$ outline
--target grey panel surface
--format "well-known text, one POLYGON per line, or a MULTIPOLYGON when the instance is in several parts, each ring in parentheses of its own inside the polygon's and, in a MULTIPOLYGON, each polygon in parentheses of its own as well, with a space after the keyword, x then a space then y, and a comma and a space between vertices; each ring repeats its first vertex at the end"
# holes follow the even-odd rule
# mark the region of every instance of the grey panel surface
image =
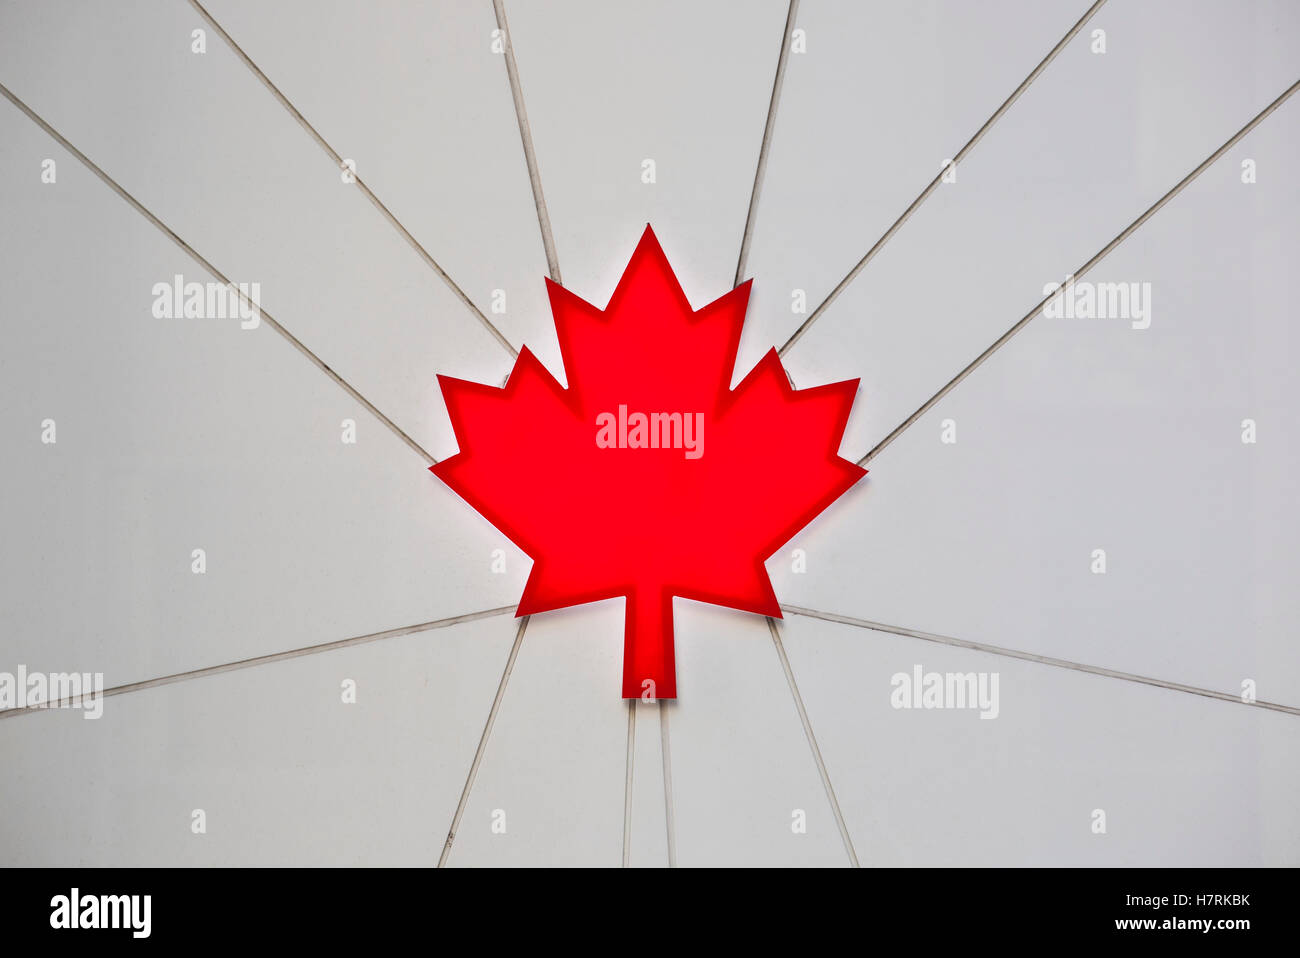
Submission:
POLYGON ((749 3, 742 18, 732 3, 683 0, 640 6, 620 6, 592 0, 564 0, 558 3, 523 2, 509 5, 510 25, 565 286, 603 308, 647 222, 653 226, 693 306, 697 309, 731 289, 787 8, 780 0, 749 3), (642 182, 643 162, 655 161, 655 183, 642 182))
POLYGON ((1107 53, 1093 54, 1088 36, 1077 37, 990 132, 957 172, 957 181, 939 188, 785 357, 795 382, 801 386, 861 376, 864 388, 845 436, 844 453, 856 457, 870 449, 1042 299, 1043 284, 1063 280, 1297 79, 1296 46, 1300 41, 1300 12, 1293 4, 1259 4, 1244 16, 1233 5, 1195 4, 1198 15, 1188 15, 1188 4, 1121 2, 1106 5, 1107 53))
MULTIPOLYGON (((1296 715, 790 614, 778 627, 793 683, 762 617, 677 602, 678 702, 636 705, 633 741, 620 691, 624 609, 614 601, 534 616, 507 674, 517 622, 506 615, 111 697, 99 722, 71 710, 1 718, 0 864, 436 864, 463 795, 449 866, 616 865, 682 865, 849 865, 837 808, 861 864, 1295 865, 1300 862, 1296 715), (891 677, 923 670, 1000 673, 1000 714, 891 707, 891 677), (208 812, 208 834, 191 833, 193 809, 208 812), (342 680, 357 681, 357 704, 340 701, 342 680)), ((1038 318, 870 462, 871 474, 768 562, 779 598, 789 604, 1208 689, 1300 707, 1294 440, 1296 313, 1285 284, 1296 260, 1298 104, 1288 102, 1100 264, 1088 281, 1151 283, 1152 320, 1038 318)), ((112 686, 515 603, 530 561, 427 472, 425 460, 266 324, 152 316, 154 283, 212 277, 7 100, 0 102, 0 431, 5 449, 0 670, 101 670, 112 686)), ((1300 11, 1288 1, 1109 0, 785 356, 796 384, 862 379, 842 451, 854 459, 876 444, 1040 299, 1299 76, 1300 11)), ((502 382, 510 355, 188 2, 0 4, 0 81, 233 281, 260 283, 262 305, 323 362, 436 458, 456 451, 435 375, 502 382)), ((694 306, 732 285, 789 5, 783 1, 639 4, 506 0, 520 84, 564 285, 603 307, 647 221, 652 223, 694 306)), ((543 285, 544 247, 492 4, 209 2, 207 9, 515 346, 525 343, 561 373, 543 285)), ((737 374, 800 326, 790 293, 803 289, 810 312, 1089 6, 1084 2, 801 2, 793 24, 805 45, 789 55, 745 273, 756 281, 737 374)))
POLYGON ((626 757, 626 707, 620 699, 622 602, 608 602, 531 616, 509 684, 448 861, 450 866, 616 866, 621 864, 626 757))
POLYGON ((6 612, 5 671, 21 663, 34 670, 100 672, 114 685, 510 604, 527 572, 519 556, 504 574, 492 574, 492 550, 514 547, 427 472, 424 461, 264 324, 245 330, 237 319, 154 316, 154 284, 192 275, 184 254, 6 102, 0 104, 2 195, 11 228, 3 233, 6 327, 0 407, 7 449, 7 493, 0 502, 7 537, 0 586, 6 612), (38 175, 45 156, 57 161, 57 183, 42 184, 38 175), (356 443, 344 443, 344 421, 356 423, 356 443), (53 420, 55 443, 42 443, 44 421, 53 420), (195 574, 194 550, 203 550, 205 571, 195 574))
POLYGON ((1290 270, 1300 195, 1284 167, 1296 147, 1300 104, 1289 102, 1085 277, 1090 283, 1149 283, 1150 328, 1133 328, 1147 319, 1039 317, 870 463, 868 479, 798 539, 808 554, 808 573, 793 575, 788 562, 771 562, 780 596, 794 604, 843 612, 866 619, 1036 652, 1237 694, 1252 679, 1259 698, 1294 706, 1300 701, 1296 549, 1300 520, 1290 481, 1300 459, 1293 431, 1284 426, 1296 404, 1294 308, 1277 278, 1290 270), (1256 162, 1259 181, 1243 184, 1241 162, 1256 162), (1243 443, 1243 420, 1257 423, 1256 443, 1243 443), (1105 574, 1093 572, 1098 548, 1106 552, 1105 574), (943 442, 948 421, 957 441, 943 442))
POLYGON ((673 789, 678 863, 690 867, 729 865, 840 866, 850 863, 765 618, 679 600, 676 604, 676 637, 680 698, 667 706, 670 717, 673 789))
POLYGON ((1300 733, 1292 716, 858 628, 795 616, 784 627, 789 655, 863 865, 958 866, 1228 866, 1295 865, 1300 816, 1287 798, 1300 783, 1294 758, 1300 733), (894 708, 894 675, 911 676, 919 665, 924 673, 998 674, 997 717, 986 720, 971 708, 894 708), (1094 831, 1097 809, 1104 813, 1105 832, 1094 831))
MULTIPOLYGON (((496 22, 489 2, 417 4, 392 0, 366 3, 363 15, 352 2, 216 0, 203 5, 336 151, 357 163, 357 173, 515 347, 524 343, 544 361, 558 367, 558 351, 545 293, 546 263, 502 55, 492 52, 496 22), (505 294, 501 313, 493 310, 496 289, 505 294)), ((474 322, 449 305, 445 319, 474 322)))
POLYGON ((769 348, 781 345, 940 172, 942 162, 954 156, 1078 20, 1088 5, 1074 0, 1033 0, 972 4, 902 0, 853 4, 835 0, 802 0, 796 24, 803 31, 804 51, 790 54, 746 271, 754 280, 749 319, 743 340, 736 380, 769 348), (795 313, 800 293, 804 312, 795 313))
POLYGON ((5 755, 5 826, 0 829, 0 861, 7 865, 115 866, 327 866, 420 865, 437 860, 514 630, 508 616, 498 617, 108 698, 99 720, 86 720, 78 710, 46 711, 0 720, 0 751, 5 755), (355 682, 355 703, 343 702, 343 681, 355 682), (205 833, 195 832, 195 809, 204 812, 205 833))
POLYGON ((224 43, 212 34, 202 55, 191 52, 191 34, 202 22, 187 4, 139 0, 120 4, 10 4, 0 36, 0 80, 234 282, 260 283, 262 306, 435 456, 445 456, 455 449, 435 380, 438 371, 498 383, 509 368, 508 354, 393 229, 224 43))
MULTIPOLYGON (((667 867, 675 857, 675 835, 673 857, 669 853, 669 802, 665 792, 664 747, 665 735, 663 713, 671 707, 665 703, 636 701, 633 706, 636 710, 636 722, 633 734, 632 784, 626 837, 628 854, 627 864, 632 867, 667 867)), ((667 729, 669 741, 669 760, 671 764, 671 724, 667 729)))

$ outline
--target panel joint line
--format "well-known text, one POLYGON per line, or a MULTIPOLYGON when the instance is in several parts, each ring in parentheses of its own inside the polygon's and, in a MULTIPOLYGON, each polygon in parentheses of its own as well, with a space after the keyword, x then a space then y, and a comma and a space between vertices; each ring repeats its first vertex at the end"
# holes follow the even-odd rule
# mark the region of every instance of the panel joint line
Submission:
MULTIPOLYGON (((946 170, 942 170, 930 182, 849 272, 813 311, 777 352, 783 357, 879 252, 941 183, 946 170)), ((1106 0, 1096 0, 1067 32, 952 158, 953 166, 959 165, 997 121, 1002 117, 1102 6, 1106 0)))
POLYGON ((742 281, 747 263, 762 183, 765 173, 770 144, 773 136, 775 120, 790 50, 798 6, 798 0, 790 0, 782 43, 779 55, 755 173, 733 286, 739 286, 742 281))
MULTIPOLYGON (((327 642, 172 674, 111 687, 99 693, 103 698, 155 688, 176 683, 274 663, 300 657, 448 627, 513 612, 517 607, 512 605, 327 642)), ((91 696, 84 693, 80 696, 65 697, 49 703, 0 710, 0 719, 82 703, 91 696)))
POLYGON ((261 320, 290 344, 429 464, 433 465, 438 462, 411 437, 286 328, 184 240, 158 217, 4 85, 0 82, 0 93, 119 196, 207 272, 235 293, 246 306, 256 309, 261 320))
POLYGON ((1222 701, 1300 716, 1300 708, 1266 701, 1243 701, 1240 696, 1185 684, 1018 650, 856 618, 850 616, 782 604, 781 608, 784 612, 834 623, 936 643, 1104 677, 1128 681, 1173 691, 1197 695, 1222 701))
POLYGON ((854 846, 831 781, 828 770, 817 742, 788 658, 781 641, 775 618, 768 616, 766 620, 808 742, 846 851, 853 868, 860 867, 854 846))
POLYGON ((523 640, 530 616, 525 616, 520 619, 519 626, 482 733, 456 809, 444 843, 437 867, 444 867, 452 849, 459 828, 498 713, 523 640))
MULTIPOLYGON (((353 184, 362 193, 426 264, 470 311, 496 342, 504 348, 514 359, 519 353, 499 329, 488 318, 414 236, 379 198, 357 173, 352 172, 353 184)), ((336 166, 342 168, 345 160, 325 139, 198 0, 189 0, 192 7, 219 35, 245 65, 331 159, 336 166)))
POLYGON ((557 284, 561 283, 560 269, 548 211, 544 197, 538 165, 507 20, 503 0, 492 0, 498 29, 500 30, 506 67, 535 204, 542 239, 551 279, 557 284))
POLYGON ((634 771, 636 714, 636 699, 627 699, 626 703, 628 712, 625 784, 625 806, 624 811, 622 867, 629 868, 634 771))
POLYGON ((677 867, 675 834, 675 816, 672 781, 669 724, 669 700, 658 700, 656 704, 660 724, 665 804, 665 820, 667 843, 668 864, 671 869, 677 867))
MULTIPOLYGON (((1075 282, 1079 280, 1112 251, 1136 231, 1218 159, 1286 101, 1300 86, 1299 80, 1288 88, 1190 172, 1086 262, 1071 274, 1075 282)), ((972 361, 857 462, 860 467, 866 465, 931 408, 1004 345, 1036 316, 1060 292, 1048 294, 991 345, 972 361)))

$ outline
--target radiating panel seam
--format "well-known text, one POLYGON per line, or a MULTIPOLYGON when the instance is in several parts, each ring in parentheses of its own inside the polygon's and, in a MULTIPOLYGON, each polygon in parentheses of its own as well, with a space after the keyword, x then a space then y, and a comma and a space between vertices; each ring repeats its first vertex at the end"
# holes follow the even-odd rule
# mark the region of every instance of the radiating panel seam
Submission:
MULTIPOLYGON (((283 661, 300 657, 443 628, 512 612, 518 607, 511 605, 457 616, 328 642, 163 676, 117 686, 104 690, 99 694, 104 698, 283 661)), ((38 705, 0 710, 0 719, 82 703, 93 696, 84 694, 58 699, 51 705, 38 705)))
MULTIPOLYGON (((849 272, 813 311, 777 352, 783 357, 907 221, 940 184, 946 172, 946 168, 939 172, 849 272)), ((1057 43, 952 158, 953 167, 958 166, 996 122, 1000 119, 1076 35, 1106 0, 1096 0, 1073 26, 1057 43)))
POLYGON ((675 834, 675 813, 672 784, 668 701, 660 700, 655 703, 660 723, 665 805, 665 821, 667 844, 668 864, 671 869, 677 866, 675 834))
MULTIPOLYGON (((1280 95, 1159 199, 1071 275, 1076 282, 1199 176, 1206 169, 1244 137, 1291 96, 1300 85, 1298 80, 1280 95)), ((1044 306, 1060 293, 1052 293, 1047 295, 1009 329, 857 462, 860 467, 868 463, 991 356, 1040 313, 1044 306)))
POLYGON ((983 643, 876 622, 843 615, 782 604, 783 612, 850 626, 902 636, 1016 659, 1024 661, 1152 686, 1167 690, 1197 695, 1231 703, 1300 716, 1300 707, 1264 701, 1245 701, 1239 696, 1166 680, 983 643))
POLYGON ((516 661, 530 617, 525 616, 520 619, 519 626, 472 762, 439 859, 437 867, 444 867, 451 851, 464 814, 465 809, 491 734, 508 682, 516 661))
POLYGON ((0 82, 0 93, 34 122, 204 269, 238 295, 242 302, 257 309, 260 320, 273 329, 429 464, 433 465, 438 462, 413 439, 305 345, 229 279, 146 207, 0 82))
POLYGON ((512 43, 507 21, 503 0, 492 0, 497 24, 500 31, 508 77, 534 199, 538 221, 551 279, 557 284, 561 283, 560 269, 549 216, 543 192, 539 170, 512 43))
POLYGON ((798 0, 790 0, 784 32, 777 65, 749 203, 733 286, 739 286, 743 278, 749 252, 762 183, 765 173, 770 144, 773 135, 775 119, 780 97, 792 39, 792 35, 797 14, 798 0))
POLYGON ((633 789, 634 765, 635 749, 636 699, 626 699, 628 713, 626 761, 625 772, 625 806, 624 810, 622 867, 629 868, 633 789))
POLYGON ((860 867, 854 846, 831 781, 828 770, 818 745, 789 661, 780 638, 775 619, 767 615, 766 620, 808 742, 845 848, 851 864, 854 868, 860 867))
MULTIPOLYGON (((352 170, 352 185, 358 188, 421 258, 472 313, 489 334, 515 359, 518 355, 518 351, 413 235, 367 185, 361 175, 352 170)), ((189 0, 190 4, 213 28, 254 75, 324 151, 338 168, 343 168, 345 160, 328 142, 257 65, 243 49, 203 6, 198 0, 189 0)))

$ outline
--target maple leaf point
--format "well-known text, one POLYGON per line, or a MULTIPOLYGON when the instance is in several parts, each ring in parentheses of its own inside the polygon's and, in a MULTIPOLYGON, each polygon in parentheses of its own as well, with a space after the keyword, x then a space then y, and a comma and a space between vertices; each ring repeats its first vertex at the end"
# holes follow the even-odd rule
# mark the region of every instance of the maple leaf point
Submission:
POLYGON ((837 454, 859 380, 793 390, 774 348, 732 390, 730 386, 752 281, 746 282, 698 311, 692 309, 649 225, 603 312, 550 280, 546 280, 568 386, 564 388, 525 346, 503 388, 438 376, 460 451, 430 470, 535 561, 515 615, 522 616, 615 597, 626 597, 623 697, 676 698, 672 600, 676 596, 775 617, 782 614, 763 563, 867 472, 837 454))

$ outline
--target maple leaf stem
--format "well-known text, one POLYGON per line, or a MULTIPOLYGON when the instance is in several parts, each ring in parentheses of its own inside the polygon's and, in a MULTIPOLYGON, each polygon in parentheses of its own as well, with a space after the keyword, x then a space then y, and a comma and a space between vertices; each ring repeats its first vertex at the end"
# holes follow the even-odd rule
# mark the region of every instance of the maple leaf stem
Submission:
POLYGON ((626 602, 623 698, 676 699, 672 595, 664 590, 637 588, 628 594, 626 602))

